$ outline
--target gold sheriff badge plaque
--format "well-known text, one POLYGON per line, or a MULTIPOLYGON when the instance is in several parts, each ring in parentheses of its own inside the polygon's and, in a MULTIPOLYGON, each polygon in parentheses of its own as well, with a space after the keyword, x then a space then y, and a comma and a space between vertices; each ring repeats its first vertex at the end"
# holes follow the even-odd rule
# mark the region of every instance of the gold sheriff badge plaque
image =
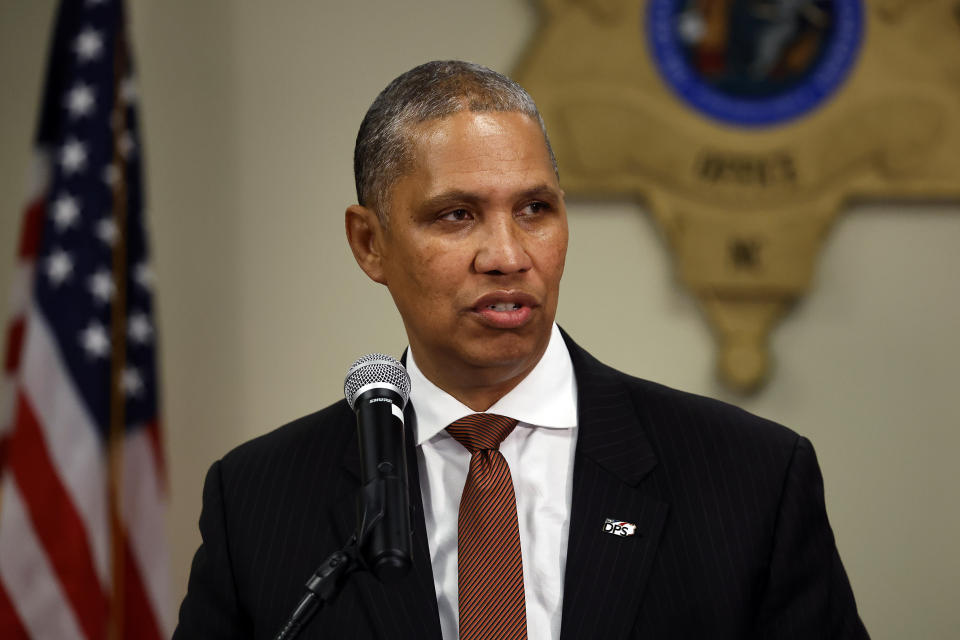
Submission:
POLYGON ((768 370, 767 340, 773 324, 811 284, 817 252, 837 212, 851 199, 960 199, 960 0, 542 0, 543 21, 515 75, 536 99, 550 130, 565 189, 570 195, 637 197, 648 204, 673 249, 681 280, 695 293, 719 340, 718 372, 728 384, 743 391, 758 387, 768 370))

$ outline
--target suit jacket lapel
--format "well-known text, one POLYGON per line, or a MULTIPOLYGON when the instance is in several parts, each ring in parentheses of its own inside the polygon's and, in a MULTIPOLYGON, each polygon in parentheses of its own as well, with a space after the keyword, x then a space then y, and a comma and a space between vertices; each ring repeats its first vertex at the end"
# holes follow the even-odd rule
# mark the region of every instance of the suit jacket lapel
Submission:
POLYGON ((580 348, 564 333, 575 369, 578 391, 579 430, 574 468, 573 487, 562 613, 561 640, 573 640, 586 637, 627 638, 635 620, 668 510, 667 503, 646 496, 640 488, 641 480, 656 466, 656 457, 643 429, 635 407, 624 388, 620 374, 600 363, 580 348), (606 519, 636 525, 632 535, 622 536, 603 531, 606 519))
MULTIPOLYGON (((371 573, 361 572, 349 578, 356 586, 368 614, 368 618, 375 627, 378 636, 383 639, 406 638, 441 640, 438 611, 424 518, 414 437, 415 431, 415 414, 409 402, 405 411, 405 439, 408 474, 408 489, 411 507, 413 569, 406 577, 396 584, 382 584, 371 573), (403 623, 398 627, 392 623, 399 620, 403 623)), ((357 492, 342 497, 335 508, 334 519, 337 532, 345 542, 353 533, 357 525, 357 492)), ((342 457, 345 471, 358 480, 360 476, 358 444, 355 431, 342 457)))

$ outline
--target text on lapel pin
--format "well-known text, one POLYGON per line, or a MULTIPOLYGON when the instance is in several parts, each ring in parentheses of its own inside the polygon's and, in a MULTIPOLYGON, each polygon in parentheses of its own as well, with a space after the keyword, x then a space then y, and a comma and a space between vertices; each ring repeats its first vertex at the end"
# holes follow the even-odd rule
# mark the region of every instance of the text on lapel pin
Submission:
POLYGON ((604 522, 603 527, 603 531, 612 535, 623 537, 632 536, 636 533, 636 525, 632 523, 621 521, 614 519, 607 518, 604 522))

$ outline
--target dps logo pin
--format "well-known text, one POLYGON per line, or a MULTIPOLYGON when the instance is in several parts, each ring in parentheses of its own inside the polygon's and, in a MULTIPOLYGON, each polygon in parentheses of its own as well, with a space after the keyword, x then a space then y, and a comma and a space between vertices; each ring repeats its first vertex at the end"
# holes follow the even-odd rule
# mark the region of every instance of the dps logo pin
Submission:
POLYGON ((614 519, 607 518, 604 522, 603 527, 603 532, 620 537, 634 536, 636 532, 636 525, 632 523, 621 521, 614 519))

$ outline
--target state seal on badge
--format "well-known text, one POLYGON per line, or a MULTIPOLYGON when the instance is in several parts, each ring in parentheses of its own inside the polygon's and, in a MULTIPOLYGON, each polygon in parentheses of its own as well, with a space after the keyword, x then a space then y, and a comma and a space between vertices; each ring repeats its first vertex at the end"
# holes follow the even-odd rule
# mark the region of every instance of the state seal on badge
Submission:
POLYGON ((806 115, 832 96, 843 84, 854 64, 861 47, 864 23, 862 0, 766 0, 651 0, 644 16, 646 37, 656 68, 673 91, 686 103, 707 116, 728 124, 750 127, 775 125, 806 115))

